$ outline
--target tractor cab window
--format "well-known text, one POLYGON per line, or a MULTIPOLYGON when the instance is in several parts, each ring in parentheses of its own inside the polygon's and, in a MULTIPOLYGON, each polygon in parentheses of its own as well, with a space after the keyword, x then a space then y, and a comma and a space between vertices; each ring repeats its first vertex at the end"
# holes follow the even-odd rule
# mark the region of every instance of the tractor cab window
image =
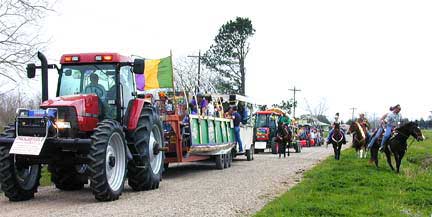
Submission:
MULTIPOLYGON (((120 72, 119 77, 120 75, 121 93, 121 104, 123 108, 127 108, 129 103, 134 97, 135 88, 134 83, 134 75, 131 70, 132 70, 132 66, 123 66, 121 67, 120 68, 120 72)), ((123 114, 125 114, 127 109, 123 109, 123 114)))
POLYGON ((116 111, 115 101, 116 97, 115 83, 116 69, 114 64, 88 64, 84 65, 63 65, 62 68, 59 79, 59 83, 58 96, 64 96, 82 94, 96 94, 102 104, 105 117, 115 117, 116 111))
POLYGON ((256 122, 256 127, 269 127, 268 118, 270 116, 266 115, 259 115, 259 113, 256 117, 255 124, 256 122))

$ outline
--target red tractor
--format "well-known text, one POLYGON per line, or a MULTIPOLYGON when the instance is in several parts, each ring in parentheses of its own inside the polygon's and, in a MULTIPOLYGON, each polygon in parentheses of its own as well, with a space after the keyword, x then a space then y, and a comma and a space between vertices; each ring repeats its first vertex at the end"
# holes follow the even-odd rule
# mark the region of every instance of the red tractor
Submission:
POLYGON ((0 178, 1 188, 10 201, 22 201, 32 199, 38 188, 42 165, 47 165, 52 175, 51 180, 58 189, 68 191, 81 189, 90 181, 90 186, 96 199, 100 201, 116 201, 122 193, 126 177, 132 189, 137 191, 155 189, 159 187, 164 163, 164 146, 162 125, 158 111, 155 107, 136 92, 134 74, 142 74, 144 70, 144 60, 131 58, 114 53, 99 53, 69 54, 61 56, 61 67, 49 64, 42 53, 37 53, 42 65, 28 64, 27 69, 27 78, 34 78, 36 69, 41 69, 42 91, 42 102, 39 109, 18 108, 16 115, 16 121, 5 128, 0 138, 0 178), (56 98, 48 100, 48 69, 58 69, 58 80, 56 98))

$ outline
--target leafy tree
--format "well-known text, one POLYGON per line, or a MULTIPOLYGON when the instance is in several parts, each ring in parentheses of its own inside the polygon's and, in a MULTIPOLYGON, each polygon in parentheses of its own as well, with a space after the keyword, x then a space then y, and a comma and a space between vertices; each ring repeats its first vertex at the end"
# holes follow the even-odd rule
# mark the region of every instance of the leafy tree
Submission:
POLYGON ((260 105, 259 108, 261 111, 267 110, 267 105, 260 105))
POLYGON ((332 123, 328 120, 327 116, 323 115, 319 115, 316 117, 318 120, 319 121, 327 124, 331 124, 332 123))
POLYGON ((293 104, 292 100, 290 101, 286 100, 288 101, 283 100, 278 104, 273 104, 272 107, 276 107, 281 109, 285 111, 289 114, 291 114, 292 109, 294 104, 293 104))
POLYGON ((217 35, 214 40, 214 44, 210 46, 209 50, 204 54, 203 62, 207 67, 214 71, 219 73, 220 75, 217 87, 221 93, 237 93, 245 95, 245 77, 246 79, 245 61, 250 49, 248 39, 254 35, 255 31, 249 18, 238 17, 234 20, 231 20, 221 26, 217 35))

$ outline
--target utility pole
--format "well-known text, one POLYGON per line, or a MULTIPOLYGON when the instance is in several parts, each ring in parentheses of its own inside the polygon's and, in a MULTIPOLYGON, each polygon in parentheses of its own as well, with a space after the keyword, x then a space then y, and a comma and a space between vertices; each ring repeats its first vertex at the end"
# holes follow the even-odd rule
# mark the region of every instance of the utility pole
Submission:
POLYGON ((205 56, 201 56, 201 53, 199 49, 199 53, 198 56, 194 55, 191 55, 187 57, 194 58, 198 58, 198 68, 197 83, 197 87, 195 88, 195 92, 198 93, 199 91, 200 85, 200 81, 201 65, 200 67, 201 62, 201 58, 205 56))
POLYGON ((353 110, 352 111, 352 120, 354 123, 354 113, 357 108, 353 107, 349 109, 353 110))
POLYGON ((295 110, 297 106, 296 97, 296 92, 302 91, 300 89, 296 89, 295 85, 294 88, 290 89, 287 90, 292 91, 293 91, 293 101, 294 99, 293 106, 293 118, 295 118, 295 110))
POLYGON ((373 113, 373 128, 376 128, 377 127, 376 114, 377 113, 373 113))

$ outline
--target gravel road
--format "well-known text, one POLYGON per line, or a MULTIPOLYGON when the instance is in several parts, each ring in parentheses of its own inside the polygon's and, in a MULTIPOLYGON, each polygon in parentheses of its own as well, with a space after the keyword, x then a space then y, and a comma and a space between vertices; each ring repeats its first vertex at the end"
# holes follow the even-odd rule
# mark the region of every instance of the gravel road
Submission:
POLYGON ((290 157, 280 159, 276 156, 268 153, 255 155, 255 161, 247 162, 244 156, 239 156, 233 163, 232 167, 224 170, 216 170, 213 163, 207 162, 176 165, 171 165, 162 182, 159 189, 153 191, 139 192, 134 192, 127 186, 121 198, 117 201, 104 203, 96 202, 88 187, 83 190, 75 192, 64 192, 57 190, 53 187, 42 187, 33 200, 24 202, 14 203, 9 202, 4 196, 0 196, 0 216, 91 216, 216 216, 248 216, 259 210, 269 201, 287 190, 301 180, 303 172, 309 169, 333 153, 333 148, 317 147, 305 148, 301 154, 291 153, 290 157))

